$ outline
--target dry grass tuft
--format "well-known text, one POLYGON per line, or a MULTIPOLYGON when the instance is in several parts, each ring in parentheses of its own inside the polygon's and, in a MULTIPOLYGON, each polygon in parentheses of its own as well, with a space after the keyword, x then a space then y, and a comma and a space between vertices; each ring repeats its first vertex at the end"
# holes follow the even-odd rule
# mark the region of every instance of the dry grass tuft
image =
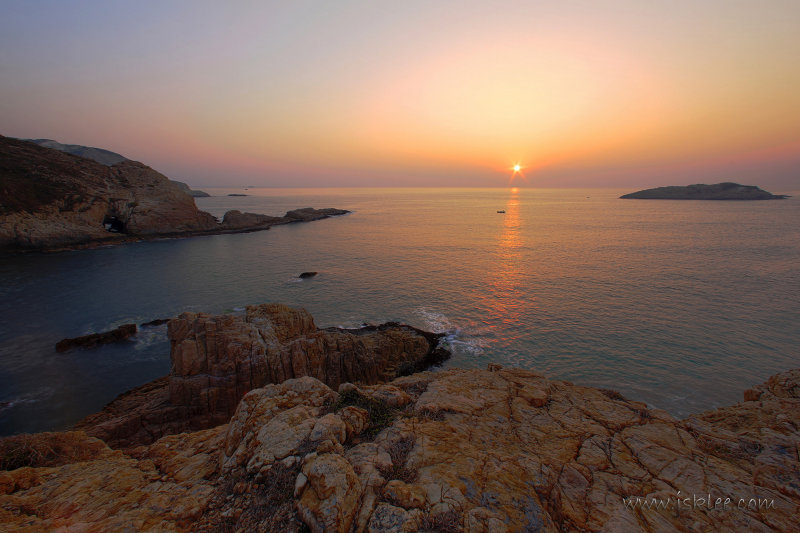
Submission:
POLYGON ((33 434, 21 434, 0 439, 0 470, 12 470, 22 467, 50 467, 88 460, 94 458, 105 446, 101 441, 87 437, 84 432, 48 432, 33 434))
POLYGON ((355 406, 366 410, 369 415, 369 424, 363 435, 369 439, 372 439, 382 430, 392 424, 399 410, 390 407, 384 402, 365 395, 356 390, 349 390, 340 394, 338 399, 331 409, 335 412, 347 406, 355 406))
POLYGON ((599 389, 601 393, 610 399, 615 400, 624 401, 628 400, 619 392, 615 390, 611 389, 599 389))
POLYGON ((422 518, 421 523, 418 524, 420 532, 456 533, 463 533, 464 529, 461 525, 461 516, 455 509, 450 511, 433 515, 427 514, 422 518))
POLYGON ((384 478, 388 481, 396 479, 408 483, 412 483, 416 481, 417 471, 406 466, 407 459, 415 444, 415 436, 413 434, 402 437, 390 445, 387 451, 392 461, 392 468, 380 471, 384 478))

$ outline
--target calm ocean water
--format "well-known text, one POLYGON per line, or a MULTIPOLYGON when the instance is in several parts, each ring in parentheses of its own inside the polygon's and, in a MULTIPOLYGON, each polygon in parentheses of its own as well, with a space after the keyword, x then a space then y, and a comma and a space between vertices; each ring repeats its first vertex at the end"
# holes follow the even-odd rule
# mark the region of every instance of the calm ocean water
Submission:
POLYGON ((164 326, 142 329, 134 342, 57 355, 53 344, 64 338, 174 315, 184 311, 234 312, 249 304, 278 301, 310 310, 319 326, 349 326, 393 320, 447 333, 454 358, 445 366, 485 368, 487 361, 531 369, 580 384, 611 388, 680 416, 740 401, 744 389, 779 371, 800 367, 800 197, 768 202, 619 201, 619 190, 455 189, 250 189, 248 198, 223 196, 241 190, 219 189, 210 192, 223 195, 197 200, 198 206, 218 216, 230 208, 277 215, 298 207, 337 207, 353 210, 351 215, 255 233, 145 242, 124 246, 61 253, 0 256, 0 434, 64 428, 100 408, 118 394, 169 372, 169 349, 164 326), (300 281, 296 275, 309 269, 320 272, 316 278, 300 281))

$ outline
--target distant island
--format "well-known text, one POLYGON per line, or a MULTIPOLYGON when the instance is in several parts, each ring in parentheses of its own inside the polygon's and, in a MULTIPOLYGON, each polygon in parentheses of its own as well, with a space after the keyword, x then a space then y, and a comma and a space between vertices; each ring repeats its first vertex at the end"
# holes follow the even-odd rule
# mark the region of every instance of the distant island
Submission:
POLYGON ((643 190, 621 196, 622 199, 658 199, 681 200, 762 200, 785 199, 788 195, 774 195, 755 186, 749 185, 741 185, 730 181, 713 185, 699 184, 684 186, 667 186, 643 190))
POLYGON ((146 165, 104 150, 57 143, 40 139, 35 142, 0 136, 0 250, 60 250, 136 241, 144 239, 246 232, 264 230, 274 225, 310 221, 349 213, 345 210, 304 208, 293 210, 280 217, 230 210, 220 222, 210 214, 198 209, 186 185, 171 180, 146 165))

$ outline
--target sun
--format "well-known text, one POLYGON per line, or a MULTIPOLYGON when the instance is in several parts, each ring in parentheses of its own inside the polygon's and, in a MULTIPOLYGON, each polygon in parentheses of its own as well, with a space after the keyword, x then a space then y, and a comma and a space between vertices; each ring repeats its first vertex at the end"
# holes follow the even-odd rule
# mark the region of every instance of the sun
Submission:
POLYGON ((509 178, 509 184, 513 182, 518 177, 522 179, 527 182, 527 178, 522 171, 525 167, 524 167, 519 163, 515 163, 508 169, 511 170, 511 174, 509 178))

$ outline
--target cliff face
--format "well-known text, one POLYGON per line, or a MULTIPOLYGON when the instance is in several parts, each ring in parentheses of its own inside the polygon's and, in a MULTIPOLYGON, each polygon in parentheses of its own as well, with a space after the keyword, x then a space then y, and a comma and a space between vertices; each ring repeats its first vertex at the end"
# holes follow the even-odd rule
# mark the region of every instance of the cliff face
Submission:
POLYGON ((712 185, 698 184, 686 186, 671 186, 661 187, 639 191, 621 196, 622 199, 662 199, 685 200, 757 200, 786 199, 787 195, 774 195, 755 186, 743 185, 730 182, 726 182, 712 185))
POLYGON ((37 249, 58 247, 93 242, 112 242, 124 239, 125 235, 142 236, 190 231, 207 231, 217 227, 216 219, 209 214, 198 210, 192 199, 164 176, 143 164, 126 160, 109 166, 23 141, 0 137, 0 236, 0 247, 37 249), (113 223, 117 233, 107 231, 113 223))
MULTIPOLYGON (((314 532, 449 531, 480 532, 529 531, 796 531, 800 529, 800 370, 786 372, 747 392, 744 403, 680 420, 615 393, 547 379, 537 373, 491 366, 489 371, 459 370, 420 373, 375 386, 340 385, 338 392, 309 376, 252 390, 243 397, 229 423, 203 431, 167 436, 150 445, 122 452, 80 432, 26 436, 26 466, 0 473, 0 523, 13 530, 42 531, 72 527, 87 531, 136 530, 187 531, 299 531, 304 524, 314 532), (55 461, 40 450, 59 448, 55 461)), ((0 440, 0 451, 20 450, 22 437, 0 440)))
POLYGON ((448 352, 437 348, 438 337, 398 323, 358 330, 318 329, 308 311, 277 304, 247 306, 245 316, 186 313, 168 323, 172 366, 170 375, 121 396, 99 413, 86 418, 77 427, 115 447, 127 447, 149 443, 166 434, 211 427, 228 422, 241 398, 252 389, 298 377, 311 376, 335 388, 345 381, 372 384, 392 379, 398 374, 424 368, 449 356, 448 352))

